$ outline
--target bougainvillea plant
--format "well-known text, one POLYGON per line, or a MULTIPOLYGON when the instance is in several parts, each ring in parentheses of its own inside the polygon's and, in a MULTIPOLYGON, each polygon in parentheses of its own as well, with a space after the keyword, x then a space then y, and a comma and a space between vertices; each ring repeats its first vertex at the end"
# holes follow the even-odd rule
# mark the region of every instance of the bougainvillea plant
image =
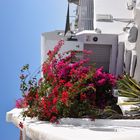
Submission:
POLYGON ((103 72, 103 67, 96 69, 95 66, 87 66, 88 59, 80 59, 77 57, 79 53, 84 56, 83 58, 87 55, 91 52, 85 50, 81 52, 82 51, 77 51, 73 50, 62 53, 59 53, 60 48, 63 47, 64 42, 61 40, 54 48, 47 53, 47 60, 43 63, 42 68, 42 77, 37 81, 36 77, 27 82, 28 72, 29 66, 27 65, 23 67, 21 71, 22 73, 20 77, 21 81, 21 90, 23 94, 23 98, 18 100, 17 100, 16 104, 19 109, 23 107, 27 109, 23 113, 24 116, 34 117, 38 117, 38 119, 42 120, 46 120, 52 122, 56 122, 60 118, 66 117, 79 118, 86 117, 95 118, 97 109, 103 109, 110 104, 112 99, 114 98, 112 94, 112 89, 116 84, 116 78, 111 74, 103 72))

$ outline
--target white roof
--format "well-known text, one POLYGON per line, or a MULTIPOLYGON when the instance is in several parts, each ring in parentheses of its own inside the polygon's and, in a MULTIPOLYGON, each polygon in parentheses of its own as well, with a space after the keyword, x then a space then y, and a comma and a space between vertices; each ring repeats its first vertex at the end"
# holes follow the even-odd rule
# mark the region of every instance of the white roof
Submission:
POLYGON ((95 34, 97 33, 93 30, 85 30, 81 31, 77 33, 76 32, 76 37, 77 35, 88 34, 95 34))

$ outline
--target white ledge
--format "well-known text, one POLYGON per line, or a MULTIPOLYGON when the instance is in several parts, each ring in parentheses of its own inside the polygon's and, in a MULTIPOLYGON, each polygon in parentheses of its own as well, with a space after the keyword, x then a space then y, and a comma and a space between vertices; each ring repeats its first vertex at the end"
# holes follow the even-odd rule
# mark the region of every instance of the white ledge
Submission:
POLYGON ((6 113, 6 118, 8 122, 11 122, 21 130, 23 131, 24 140, 30 139, 33 140, 94 140, 139 140, 140 136, 140 120, 111 120, 101 119, 93 121, 92 121, 88 119, 70 119, 72 118, 61 119, 60 124, 52 124, 48 122, 43 121, 39 121, 35 118, 31 119, 32 118, 27 118, 23 119, 22 114, 21 116, 22 109, 14 109, 6 113), (23 128, 19 127, 20 121, 23 125, 23 128))

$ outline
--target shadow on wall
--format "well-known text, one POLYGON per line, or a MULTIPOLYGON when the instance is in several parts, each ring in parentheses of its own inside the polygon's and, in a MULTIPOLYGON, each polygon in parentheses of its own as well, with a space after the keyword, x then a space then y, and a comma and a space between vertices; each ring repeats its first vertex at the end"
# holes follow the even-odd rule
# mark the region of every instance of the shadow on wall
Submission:
POLYGON ((139 81, 140 83, 140 54, 139 56, 140 52, 140 9, 136 9, 135 12, 135 21, 138 27, 138 35, 136 45, 136 50, 137 58, 137 62, 135 72, 134 77, 138 83, 139 81))

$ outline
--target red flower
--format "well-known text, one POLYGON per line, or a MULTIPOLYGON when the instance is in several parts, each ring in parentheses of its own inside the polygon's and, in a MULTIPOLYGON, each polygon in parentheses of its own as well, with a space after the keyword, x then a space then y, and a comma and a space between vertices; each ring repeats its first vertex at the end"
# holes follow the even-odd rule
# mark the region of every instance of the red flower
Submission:
POLYGON ((23 123, 21 122, 20 121, 19 126, 22 130, 23 128, 23 123))
POLYGON ((92 54, 92 51, 90 50, 83 50, 83 53, 86 54, 92 54))
POLYGON ((67 91, 63 91, 61 101, 63 104, 64 102, 65 106, 68 100, 68 92, 67 91))
POLYGON ((92 83, 87 86, 93 87, 96 86, 92 83))
POLYGON ((102 79, 98 81, 97 80, 97 85, 100 86, 104 85, 106 81, 106 79, 102 79))
POLYGON ((16 100, 16 108, 22 108, 22 105, 23 99, 20 99, 16 100))
POLYGON ((82 94, 84 93, 80 94, 80 100, 82 101, 86 99, 87 98, 86 94, 82 94))
POLYGON ((67 81, 63 80, 58 81, 61 83, 59 84, 63 84, 67 81))
POLYGON ((51 108, 53 109, 51 110, 53 114, 54 113, 57 114, 58 112, 57 108, 55 106, 51 108))
POLYGON ((37 92, 35 96, 36 96, 36 99, 39 99, 39 96, 37 92))
POLYGON ((96 72, 94 76, 94 78, 98 78, 103 76, 103 72, 101 71, 103 71, 103 67, 100 67, 100 68, 96 70, 96 72))
POLYGON ((113 86, 117 85, 116 84, 116 80, 115 76, 114 76, 111 74, 107 74, 109 80, 109 84, 113 86))
POLYGON ((44 96, 43 98, 42 96, 41 105, 45 110, 46 108, 46 102, 47 102, 44 96))
MULTIPOLYGON (((25 115, 34 117, 38 116, 39 119, 43 120, 47 120, 51 122, 56 122, 58 118, 65 117, 73 117, 73 115, 76 117, 80 117, 84 115, 90 116, 92 107, 94 106, 100 107, 102 103, 104 106, 107 102, 105 99, 109 96, 104 93, 111 93, 112 87, 116 84, 116 80, 114 76, 110 74, 103 72, 103 66, 95 71, 94 67, 90 66, 85 67, 89 59, 84 59, 80 60, 77 56, 78 53, 81 53, 81 51, 68 51, 63 53, 59 53, 59 51, 64 42, 60 41, 53 49, 48 52, 48 59, 42 64, 43 82, 42 78, 37 82, 30 87, 26 88, 28 93, 23 96, 24 99, 16 102, 16 107, 23 107, 23 103, 28 103, 27 110, 28 108, 28 112, 32 114, 25 114, 25 115), (77 107, 77 110, 73 111, 73 107, 77 107), (79 111, 82 109, 82 112, 77 112, 79 111), (87 111, 87 114, 83 113, 87 111)), ((89 51, 83 50, 82 52, 84 56, 91 53, 89 51)), ((22 128, 24 124, 20 123, 20 127, 22 128)), ((26 77, 21 76, 21 81, 24 78, 26 77)))
POLYGON ((57 117, 56 116, 52 116, 50 120, 50 122, 54 123, 57 119, 57 117))
POLYGON ((72 83, 68 82, 64 85, 67 87, 70 88, 74 85, 72 83))
POLYGON ((44 62, 42 66, 42 71, 44 76, 47 72, 47 66, 48 64, 44 62))
POLYGON ((21 99, 21 98, 17 100, 16 101, 16 108, 23 108, 27 107, 27 103, 25 99, 21 99))
POLYGON ((42 85, 41 84, 43 80, 43 78, 40 78, 38 82, 38 85, 42 85))
POLYGON ((53 101, 54 106, 57 102, 57 98, 54 98, 53 101))

